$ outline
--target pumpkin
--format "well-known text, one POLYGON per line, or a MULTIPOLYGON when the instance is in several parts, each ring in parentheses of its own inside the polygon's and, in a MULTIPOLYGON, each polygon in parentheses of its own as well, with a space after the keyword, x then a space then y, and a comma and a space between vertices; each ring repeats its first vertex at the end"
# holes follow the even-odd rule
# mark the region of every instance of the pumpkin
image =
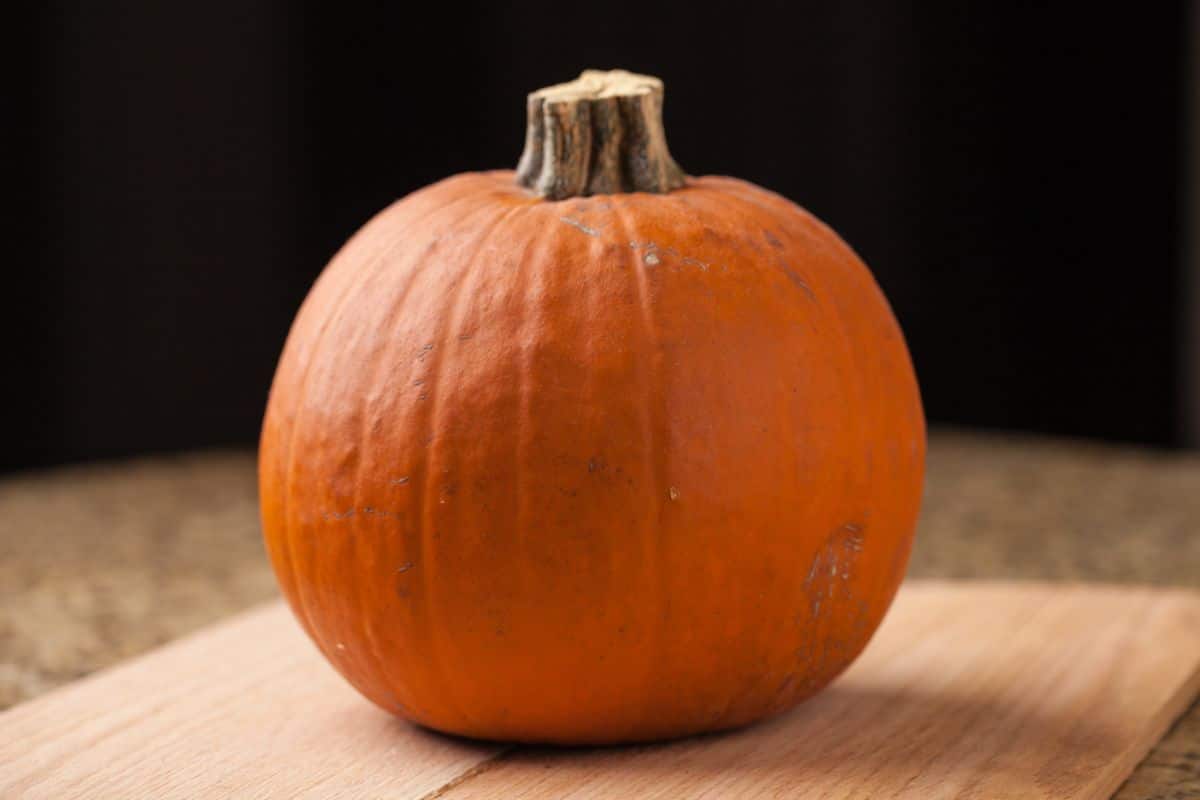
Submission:
POLYGON ((866 266, 832 230, 785 198, 735 178, 685 176, 669 155, 661 125, 662 83, 646 76, 588 71, 579 80, 530 94, 525 151, 518 170, 461 174, 420 190, 379 212, 332 260, 301 307, 286 343, 270 393, 260 451, 261 513, 266 542, 283 593, 318 649, 360 693, 391 713, 440 731, 486 739, 557 743, 609 743, 652 740, 740 726, 791 707, 829 683, 861 652, 886 612, 907 567, 923 480, 924 422, 915 377, 900 329, 866 266))

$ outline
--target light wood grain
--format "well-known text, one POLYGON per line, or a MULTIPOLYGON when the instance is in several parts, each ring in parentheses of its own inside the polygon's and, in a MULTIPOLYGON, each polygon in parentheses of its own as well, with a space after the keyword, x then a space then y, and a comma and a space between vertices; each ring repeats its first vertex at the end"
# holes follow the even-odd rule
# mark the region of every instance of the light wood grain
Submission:
POLYGON ((591 750, 507 750, 438 737, 391 719, 363 702, 324 665, 281 606, 258 611, 0 715, 0 797, 349 797, 446 798, 734 797, 1107 798, 1196 692, 1200 678, 1200 595, 1182 590, 1007 584, 912 583, 905 586, 882 630, 859 662, 830 689, 788 715, 739 732, 658 746, 591 750))
POLYGON ((282 603, 246 614, 137 659, 0 714, 0 798, 294 798, 423 797, 495 755, 500 748, 463 742, 423 731, 388 716, 367 703, 325 664, 282 603))

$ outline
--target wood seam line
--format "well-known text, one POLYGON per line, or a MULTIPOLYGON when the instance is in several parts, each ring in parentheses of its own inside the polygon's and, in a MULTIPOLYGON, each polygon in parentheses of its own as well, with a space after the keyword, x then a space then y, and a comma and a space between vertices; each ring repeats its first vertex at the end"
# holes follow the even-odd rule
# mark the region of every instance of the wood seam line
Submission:
POLYGON ((438 800, 468 781, 494 768, 509 756, 519 751, 520 745, 510 745, 484 760, 476 764, 466 771, 450 780, 446 783, 421 796, 416 800, 438 800))

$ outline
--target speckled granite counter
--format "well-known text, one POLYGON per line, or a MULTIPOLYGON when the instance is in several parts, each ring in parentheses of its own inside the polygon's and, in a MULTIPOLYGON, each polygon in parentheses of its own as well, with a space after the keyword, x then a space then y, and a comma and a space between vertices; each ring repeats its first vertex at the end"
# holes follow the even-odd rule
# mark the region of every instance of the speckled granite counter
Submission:
MULTIPOLYGON (((72 468, 0 479, 0 709, 152 647, 276 594, 258 536, 253 456, 234 452, 156 458, 72 468)), ((939 432, 931 437, 926 501, 910 574, 917 577, 976 577, 1156 583, 1200 587, 1200 457, 1167 455, 1074 442, 939 432)), ((1200 798, 1200 705, 1196 705, 1152 753, 1120 792, 1119 798, 1200 798)))

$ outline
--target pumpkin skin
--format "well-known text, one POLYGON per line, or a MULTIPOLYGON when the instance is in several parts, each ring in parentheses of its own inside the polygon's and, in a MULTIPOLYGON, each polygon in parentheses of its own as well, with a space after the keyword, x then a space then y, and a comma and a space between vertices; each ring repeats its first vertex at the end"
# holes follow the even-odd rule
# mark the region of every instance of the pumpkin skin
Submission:
POLYGON ((270 394, 260 450, 262 520, 268 549, 283 592, 305 630, 336 669, 367 698, 396 715, 439 730, 478 738, 553 743, 608 743, 658 739, 734 727, 785 710, 824 687, 860 653, 886 613, 908 563, 922 486, 926 434, 917 385, 900 329, 867 268, 830 228, 784 198, 736 179, 703 176, 668 194, 631 193, 545 201, 518 187, 510 171, 458 175, 419 191, 385 209, 350 240, 321 275, 294 322, 270 394))

